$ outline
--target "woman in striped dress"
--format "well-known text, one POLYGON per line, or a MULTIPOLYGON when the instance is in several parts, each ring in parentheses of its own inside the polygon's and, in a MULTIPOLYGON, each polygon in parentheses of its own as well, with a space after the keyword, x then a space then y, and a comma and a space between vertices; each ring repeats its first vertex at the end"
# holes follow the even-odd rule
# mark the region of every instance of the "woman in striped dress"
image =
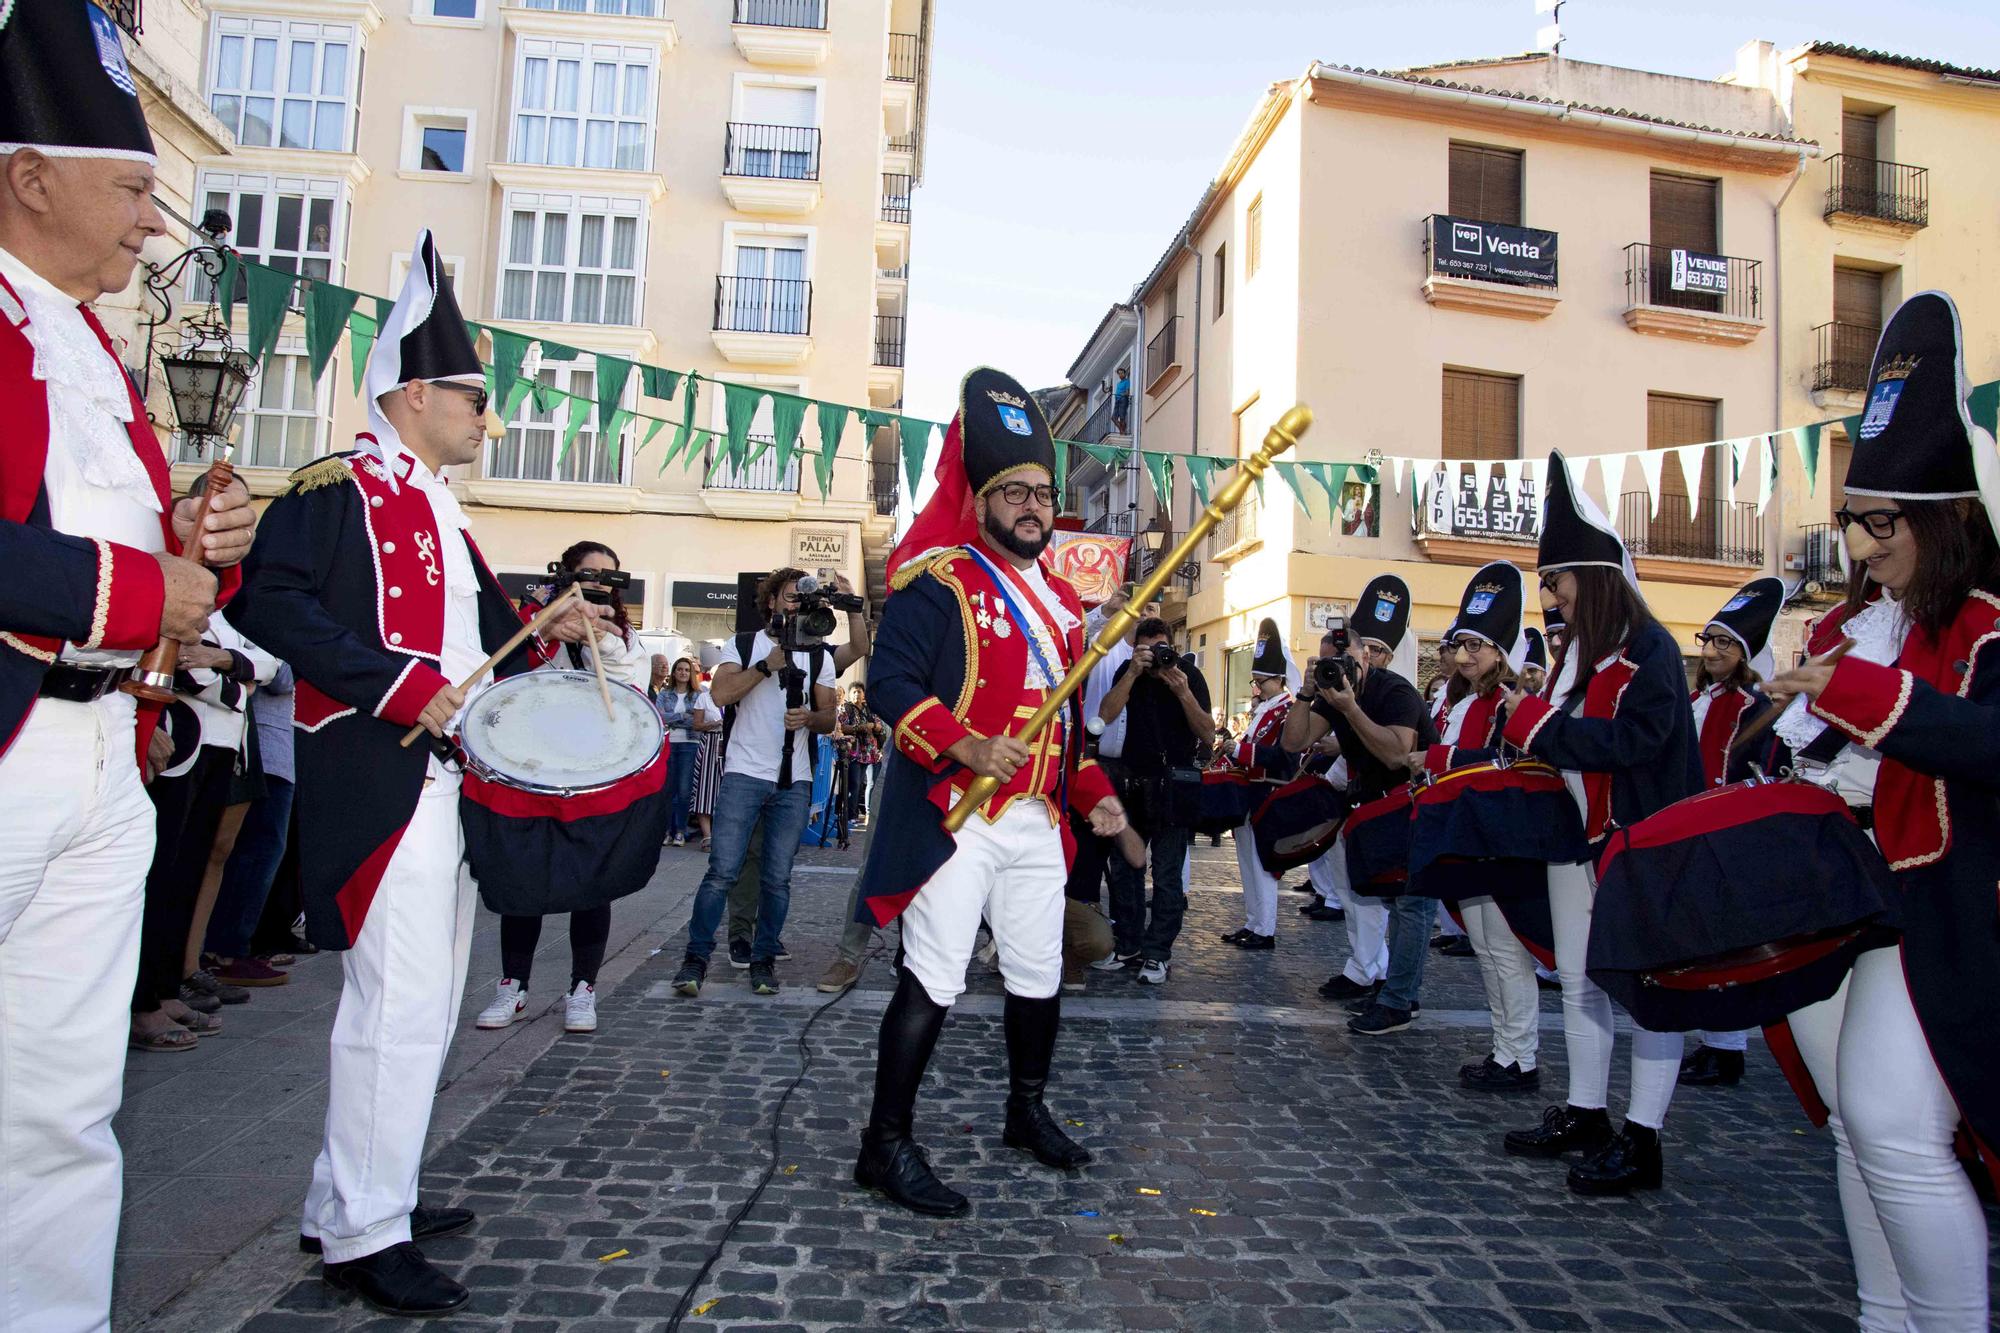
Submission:
POLYGON ((711 845, 711 819, 715 806, 723 769, 721 747, 722 741, 720 709, 716 709, 705 689, 698 700, 702 716, 714 725, 714 729, 701 731, 699 735, 700 750, 697 761, 692 808, 694 819, 701 832, 701 850, 708 851, 711 845))

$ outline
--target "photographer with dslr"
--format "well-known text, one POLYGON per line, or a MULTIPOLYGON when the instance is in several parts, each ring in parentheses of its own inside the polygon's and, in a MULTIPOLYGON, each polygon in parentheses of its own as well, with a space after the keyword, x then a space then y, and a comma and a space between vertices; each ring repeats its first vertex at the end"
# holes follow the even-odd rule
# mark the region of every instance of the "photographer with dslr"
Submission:
MULTIPOLYGON (((1395 575, 1381 575, 1363 588, 1352 625, 1330 627, 1326 638, 1336 645, 1345 634, 1344 652, 1314 659, 1299 692, 1300 704, 1287 717, 1283 734, 1284 748, 1298 753, 1331 735, 1347 763, 1350 794, 1356 806, 1386 795, 1409 778, 1408 757, 1419 741, 1427 747, 1435 737, 1424 701, 1410 677, 1415 667, 1415 638, 1409 627, 1411 597, 1407 585, 1395 575)), ((1390 903, 1389 966, 1386 982, 1355 988, 1356 1015, 1349 1027, 1358 1035, 1382 1035, 1408 1026, 1415 1011, 1436 900, 1403 896, 1390 903)))
POLYGON ((693 905, 684 962, 672 981, 677 993, 692 998, 700 994, 729 894, 747 856, 752 833, 761 819, 761 888, 749 978, 756 994, 776 994, 775 960, 789 905, 792 865, 809 812, 814 756, 811 733, 831 731, 837 702, 832 651, 823 641, 836 627, 835 609, 847 609, 847 595, 822 586, 799 568, 783 568, 766 577, 758 590, 758 604, 769 620, 765 629, 732 637, 715 669, 710 692, 713 703, 725 710, 722 750, 723 773, 712 818, 711 859, 693 905))
POLYGON ((1185 868, 1193 819, 1198 809, 1201 782, 1196 756, 1213 735, 1209 693, 1201 673, 1175 655, 1164 620, 1152 616, 1136 625, 1131 660, 1119 666, 1097 714, 1108 726, 1123 716, 1126 726, 1117 786, 1131 822, 1148 846, 1153 878, 1152 912, 1148 920, 1144 867, 1131 867, 1122 856, 1107 857, 1116 957, 1121 962, 1140 959, 1140 981, 1157 985, 1166 981, 1172 949, 1186 910, 1185 868))

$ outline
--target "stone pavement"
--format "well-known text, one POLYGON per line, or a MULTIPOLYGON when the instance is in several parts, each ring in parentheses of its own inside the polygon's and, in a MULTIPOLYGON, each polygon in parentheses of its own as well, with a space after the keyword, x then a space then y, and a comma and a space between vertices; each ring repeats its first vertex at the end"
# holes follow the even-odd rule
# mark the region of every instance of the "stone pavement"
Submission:
MULTIPOLYGON (((1195 891, 1171 983, 1157 990, 1105 973, 1068 1002, 1051 1101, 1098 1162, 1064 1177, 998 1145, 1005 1072, 998 979, 980 969, 949 1024, 919 1107, 919 1132, 940 1172, 974 1198, 968 1217, 943 1223, 890 1211, 847 1179, 869 1091, 876 1024, 892 979, 880 951, 859 988, 820 1016, 809 1034, 810 1066, 784 1117, 772 1182, 695 1295, 684 1329, 1546 1329, 1832 1329, 1853 1327, 1852 1280, 1833 1191, 1830 1140, 1808 1126, 1758 1043, 1740 1088, 1684 1092, 1667 1126, 1668 1188, 1634 1200, 1584 1201, 1566 1192, 1561 1166, 1506 1157, 1498 1134, 1533 1119, 1565 1086, 1558 1003, 1544 995, 1544 1094, 1501 1100, 1458 1090, 1456 1066, 1484 1054, 1484 1012, 1474 962, 1432 957, 1418 1025, 1391 1038, 1357 1039, 1314 990, 1345 953, 1342 929, 1283 913, 1277 952, 1244 955, 1215 939, 1241 922, 1232 848, 1198 848, 1195 891)), ((670 853, 652 887, 617 908, 596 1036, 565 1038, 552 1016, 494 1035, 469 1028, 493 978, 485 914, 461 1034, 447 1078, 425 1196, 479 1210, 475 1230, 425 1247, 475 1292, 452 1328, 578 1333, 661 1329, 732 1216, 772 1162, 773 1107, 800 1070, 800 1030, 826 1000, 810 987, 831 954, 857 856, 809 852, 796 879, 783 995, 761 1000, 720 963, 696 1002, 667 990, 701 858, 670 853)), ((118 1327, 271 1332, 402 1327, 333 1294, 294 1246, 296 1211, 317 1134, 333 963, 303 963, 299 983, 229 1015, 240 1054, 176 1072, 134 1057, 134 1095, 119 1123, 134 1157, 118 1327)), ((539 965, 554 998, 567 948, 552 920, 539 965)), ((1624 1104, 1622 1042, 1612 1107, 1624 1104)))

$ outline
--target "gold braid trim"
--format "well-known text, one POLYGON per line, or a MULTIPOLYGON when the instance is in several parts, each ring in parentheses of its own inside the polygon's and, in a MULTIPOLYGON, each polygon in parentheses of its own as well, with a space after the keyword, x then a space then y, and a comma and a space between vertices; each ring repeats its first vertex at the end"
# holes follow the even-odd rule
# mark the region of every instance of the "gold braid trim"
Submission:
POLYGON ((290 484, 286 493, 300 494, 350 479, 353 474, 344 455, 329 455, 290 473, 290 484))
POLYGON ((114 555, 112 545, 101 539, 92 539, 97 549, 98 563, 91 629, 87 638, 77 647, 88 650, 100 648, 107 629, 109 609, 114 573, 114 555))
POLYGON ((0 642, 46 665, 53 665, 57 660, 57 653, 38 648, 28 643, 9 632, 0 631, 0 642))

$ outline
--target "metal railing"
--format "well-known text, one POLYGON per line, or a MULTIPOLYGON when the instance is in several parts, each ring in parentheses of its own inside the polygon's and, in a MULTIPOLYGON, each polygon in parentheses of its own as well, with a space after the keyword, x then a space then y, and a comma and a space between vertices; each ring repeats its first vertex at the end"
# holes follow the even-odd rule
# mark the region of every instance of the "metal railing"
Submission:
POLYGON ((904 366, 906 317, 877 314, 874 318, 874 347, 872 365, 885 367, 900 367, 904 366))
POLYGON ((1209 558, 1229 549, 1256 539, 1260 533, 1262 501, 1255 486, 1246 490, 1237 507, 1227 513, 1211 532, 1209 543, 1209 558))
POLYGON ((720 276, 717 281, 712 328, 718 331, 770 333, 803 335, 811 332, 812 288, 811 280, 731 276, 720 276))
POLYGON ((814 181, 819 179, 820 130, 816 127, 730 122, 726 125, 724 175, 814 181))
POLYGON ((1675 290, 1672 285, 1672 250, 1643 243, 1633 243, 1625 247, 1627 304, 1695 310, 1748 320, 1761 320, 1761 261, 1726 256, 1726 291, 1675 290))
POLYGON ((1803 525, 1801 530, 1805 537, 1803 578, 1807 586, 1808 595, 1837 597, 1845 594, 1848 578, 1848 565, 1840 532, 1837 526, 1831 523, 1803 525))
POLYGON ((1651 513, 1650 495, 1644 490, 1621 495, 1619 528, 1631 554, 1688 559, 1745 566, 1762 564, 1764 557, 1763 523, 1754 503, 1662 495, 1657 516, 1651 513))
POLYGON ((99 0, 119 28, 136 38, 142 34, 142 0, 99 0))
POLYGON ((1840 153, 1828 159, 1829 180, 1823 216, 1845 215, 1874 218, 1917 227, 1928 226, 1928 169, 1887 161, 1840 153))
POLYGON ((1149 386, 1169 369, 1179 364, 1177 354, 1177 338, 1181 317, 1177 315, 1165 321, 1161 328, 1149 342, 1146 351, 1146 381, 1149 386))
POLYGON ((657 17, 661 0, 507 0, 508 6, 512 7, 574 13, 593 13, 605 15, 657 17))
POLYGON ((918 150, 920 137, 919 131, 914 129, 907 134, 890 138, 885 143, 886 150, 891 152, 914 153, 918 150))
POLYGON ((1111 435, 1129 435, 1129 395, 1121 411, 1116 393, 1107 393, 1089 414, 1073 438, 1080 443, 1098 444, 1111 435))
POLYGON ((898 173, 883 173, 881 183, 882 189, 880 209, 880 220, 895 223, 909 223, 911 219, 911 199, 912 179, 909 175, 898 173))
POLYGON ((878 268, 877 272, 878 278, 894 280, 907 280, 909 276, 909 264, 907 260, 902 264, 892 268, 878 268))
POLYGON ((737 24, 823 30, 826 26, 826 0, 735 0, 733 20, 737 24))
POLYGON ((1815 355, 1811 387, 1814 391, 1829 390, 1861 392, 1868 388, 1867 379, 1880 330, 1871 326, 1849 324, 1835 321, 1814 327, 1815 355))
POLYGON ((750 453, 763 445, 764 451, 760 457, 732 467, 722 458, 723 444, 719 439, 712 443, 707 453, 703 486, 708 489, 795 493, 799 490, 801 458, 796 452, 780 473, 776 451, 770 447, 774 438, 766 435, 746 436, 750 453))
POLYGON ((914 82, 920 79, 922 61, 921 40, 919 34, 889 33, 887 77, 891 81, 914 82))
POLYGON ((895 514, 900 496, 900 484, 897 466, 894 462, 876 462, 871 465, 870 491, 876 512, 881 515, 891 516, 895 514))

